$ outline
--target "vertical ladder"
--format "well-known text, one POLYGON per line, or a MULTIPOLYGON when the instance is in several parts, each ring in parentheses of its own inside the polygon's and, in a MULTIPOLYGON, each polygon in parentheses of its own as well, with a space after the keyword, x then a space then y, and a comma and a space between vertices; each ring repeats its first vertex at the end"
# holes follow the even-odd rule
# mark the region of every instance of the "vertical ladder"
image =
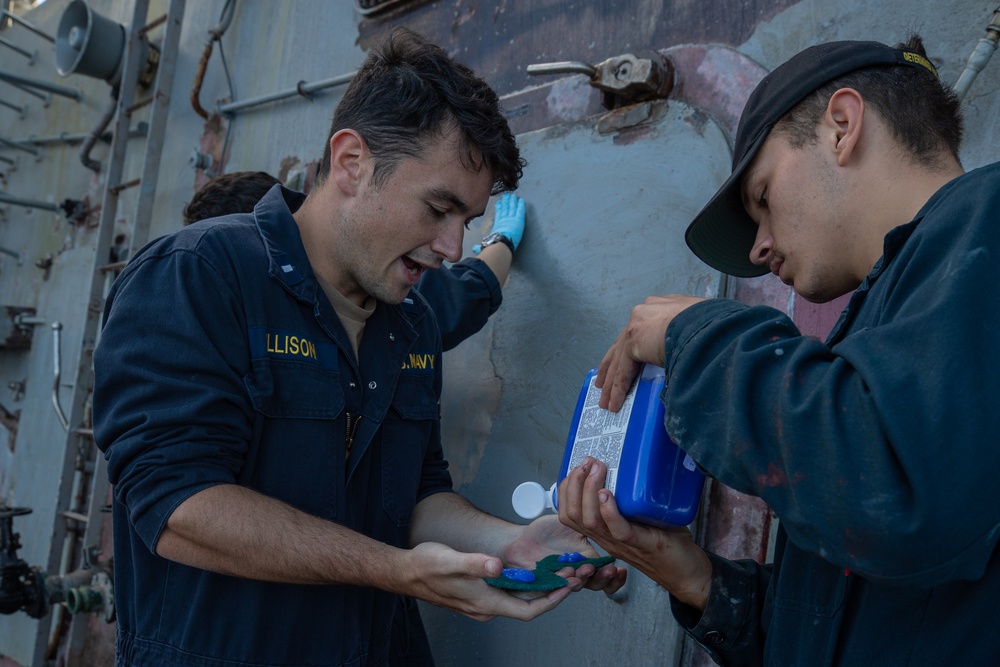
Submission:
MULTIPOLYGON (((179 39, 186 0, 168 0, 166 14, 147 23, 149 0, 135 0, 132 18, 126 41, 123 70, 97 231, 97 240, 85 322, 74 376, 72 401, 68 413, 68 429, 57 508, 46 572, 61 574, 66 562, 64 549, 72 556, 79 536, 82 554, 100 543, 105 514, 102 510, 109 498, 106 461, 95 445, 89 407, 93 389, 93 352, 99 338, 105 299, 114 276, 124 263, 109 263, 121 191, 138 186, 138 201, 131 219, 129 258, 147 241, 150 228, 155 191, 178 52, 179 39), (132 114, 151 105, 141 176, 124 182, 123 177, 132 114), (145 65, 142 41, 149 32, 165 24, 156 78, 148 97, 136 101, 139 74, 145 65)), ((80 613, 69 620, 67 667, 83 665, 83 651, 90 615, 80 613)), ((65 609, 60 605, 53 608, 52 623, 40 622, 35 646, 33 666, 43 667, 51 637, 63 629, 65 609)))

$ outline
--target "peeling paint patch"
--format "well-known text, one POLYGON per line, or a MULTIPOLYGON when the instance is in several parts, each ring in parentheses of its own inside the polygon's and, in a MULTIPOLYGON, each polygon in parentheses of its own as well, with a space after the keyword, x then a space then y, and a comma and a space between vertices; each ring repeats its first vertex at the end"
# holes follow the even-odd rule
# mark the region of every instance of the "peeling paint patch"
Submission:
POLYGON ((229 124, 219 114, 212 114, 204 124, 203 133, 199 139, 199 145, 198 152, 210 158, 213 162, 209 167, 204 169, 200 168, 196 169, 195 180, 193 190, 197 191, 203 186, 215 175, 223 172, 227 156, 222 154, 224 150, 228 151, 230 147, 225 145, 225 136, 229 124))
POLYGON ((513 107, 513 108, 504 110, 504 115, 508 122, 513 119, 520 118, 527 116, 532 105, 525 103, 513 107))
POLYGON ((693 109, 693 111, 684 117, 684 122, 688 125, 700 136, 704 136, 705 128, 710 121, 709 117, 706 113, 699 109, 693 109))
POLYGON ((554 118, 563 121, 574 121, 585 116, 590 104, 592 89, 586 76, 569 77, 555 81, 550 88, 546 101, 548 113, 554 118))

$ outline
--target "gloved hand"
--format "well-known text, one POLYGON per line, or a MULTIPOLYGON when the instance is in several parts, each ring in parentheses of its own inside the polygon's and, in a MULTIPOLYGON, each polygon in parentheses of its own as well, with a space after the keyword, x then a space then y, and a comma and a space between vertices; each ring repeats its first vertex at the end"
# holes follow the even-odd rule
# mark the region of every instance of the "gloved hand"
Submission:
MULTIPOLYGON (((520 242, 523 234, 525 220, 525 201, 514 193, 508 192, 500 196, 495 203, 494 219, 491 233, 500 233, 512 241, 515 251, 520 242)), ((481 246, 477 244, 472 247, 474 254, 479 254, 481 246)))

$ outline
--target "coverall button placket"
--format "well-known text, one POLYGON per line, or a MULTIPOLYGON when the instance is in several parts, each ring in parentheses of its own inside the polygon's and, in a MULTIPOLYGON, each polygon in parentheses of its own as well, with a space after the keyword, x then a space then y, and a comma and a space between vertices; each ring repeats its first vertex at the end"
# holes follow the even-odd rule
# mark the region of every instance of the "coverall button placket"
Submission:
POLYGON ((377 388, 377 384, 375 381, 371 381, 368 385, 368 387, 370 390, 374 390, 377 388))

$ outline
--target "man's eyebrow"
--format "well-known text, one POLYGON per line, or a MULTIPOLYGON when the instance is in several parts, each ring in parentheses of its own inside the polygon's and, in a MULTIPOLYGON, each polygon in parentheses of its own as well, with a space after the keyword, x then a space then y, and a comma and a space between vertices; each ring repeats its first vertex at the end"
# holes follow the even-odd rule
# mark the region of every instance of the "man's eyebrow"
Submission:
POLYGON ((450 191, 442 188, 430 188, 429 195, 434 198, 444 200, 449 202, 461 213, 467 213, 469 209, 469 205, 456 195, 450 191))
MULTIPOLYGON (((467 203, 454 193, 447 189, 434 187, 428 190, 428 194, 433 198, 444 200, 450 202, 461 214, 469 214, 470 207, 467 203)), ((484 214, 485 210, 470 216, 471 217, 478 217, 484 214)))

